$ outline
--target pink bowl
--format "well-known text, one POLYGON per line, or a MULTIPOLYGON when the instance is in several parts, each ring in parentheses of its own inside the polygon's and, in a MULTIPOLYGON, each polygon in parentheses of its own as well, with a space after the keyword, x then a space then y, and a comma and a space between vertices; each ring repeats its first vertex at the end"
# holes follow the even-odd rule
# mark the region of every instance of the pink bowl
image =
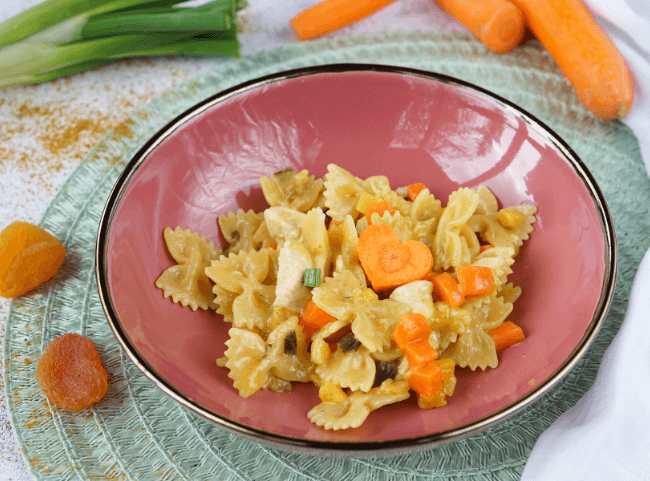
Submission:
POLYGON ((493 426, 532 403, 551 388, 577 363, 597 334, 613 296, 617 265, 616 241, 612 220, 604 199, 591 174, 566 143, 542 123, 511 103, 465 82, 432 73, 397 67, 352 64, 314 67, 276 74, 249 82, 220 93, 187 111, 154 136, 131 160, 110 194, 100 226, 97 248, 97 277, 100 295, 111 328, 135 364, 166 393, 194 413, 248 438, 276 447, 322 454, 349 456, 403 452, 457 440, 493 426), (173 264, 161 234, 166 226, 189 228, 222 246, 216 216, 239 208, 260 211, 267 207, 257 179, 290 166, 323 177, 328 163, 337 163, 357 176, 386 175, 395 187, 423 181, 445 205, 448 194, 460 187, 489 186, 503 206, 530 203, 539 207, 535 229, 518 256, 510 280, 524 289, 510 318, 528 335, 525 342, 500 354, 498 368, 486 371, 458 370, 457 390, 445 408, 426 411, 418 408, 414 398, 373 412, 360 428, 334 432, 324 430, 309 422, 306 412, 320 402, 315 386, 295 384, 292 393, 259 392, 247 399, 239 397, 225 371, 214 364, 223 354, 229 326, 215 312, 191 311, 165 299, 154 283, 163 270, 173 264))

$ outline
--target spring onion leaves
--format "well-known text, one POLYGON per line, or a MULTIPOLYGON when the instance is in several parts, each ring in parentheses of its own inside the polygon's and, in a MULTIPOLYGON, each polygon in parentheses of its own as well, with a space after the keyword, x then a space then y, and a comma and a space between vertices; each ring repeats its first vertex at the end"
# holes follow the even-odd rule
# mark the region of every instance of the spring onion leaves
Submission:
POLYGON ((216 0, 198 7, 177 6, 178 0, 48 0, 0 24, 0 88, 38 83, 103 65, 120 58, 143 56, 168 55, 217 55, 239 57, 239 45, 237 38, 236 12, 245 6, 244 2, 233 0, 216 0))

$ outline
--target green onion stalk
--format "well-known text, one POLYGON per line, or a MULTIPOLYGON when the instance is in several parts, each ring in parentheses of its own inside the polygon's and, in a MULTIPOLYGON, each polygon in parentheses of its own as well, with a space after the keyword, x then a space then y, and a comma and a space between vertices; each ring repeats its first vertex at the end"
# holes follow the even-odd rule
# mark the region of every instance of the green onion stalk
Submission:
POLYGON ((236 12, 245 6, 244 2, 236 0, 216 0, 198 7, 178 7, 179 0, 48 0, 0 24, 0 88, 39 83, 103 65, 119 59, 129 57, 171 55, 214 55, 240 57, 237 33, 236 12))

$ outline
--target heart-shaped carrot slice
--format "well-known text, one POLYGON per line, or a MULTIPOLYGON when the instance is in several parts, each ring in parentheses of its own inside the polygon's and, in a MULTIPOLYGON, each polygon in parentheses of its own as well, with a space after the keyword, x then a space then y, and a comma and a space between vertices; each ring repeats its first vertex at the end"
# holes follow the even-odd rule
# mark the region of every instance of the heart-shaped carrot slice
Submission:
POLYGON ((364 229, 359 237, 357 248, 359 259, 364 271, 374 290, 378 292, 397 287, 413 281, 425 278, 431 270, 433 262, 431 251, 421 242, 411 240, 401 243, 398 235, 389 225, 378 223, 370 225, 364 229))

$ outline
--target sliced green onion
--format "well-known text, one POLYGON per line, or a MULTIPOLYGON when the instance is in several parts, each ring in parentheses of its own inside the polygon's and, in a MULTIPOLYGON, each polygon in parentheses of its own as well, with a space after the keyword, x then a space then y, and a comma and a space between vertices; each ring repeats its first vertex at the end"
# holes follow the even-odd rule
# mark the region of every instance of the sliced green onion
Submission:
POLYGON ((321 270, 317 268, 315 269, 306 269, 304 272, 303 285, 310 287, 318 287, 320 284, 320 278, 321 270))

